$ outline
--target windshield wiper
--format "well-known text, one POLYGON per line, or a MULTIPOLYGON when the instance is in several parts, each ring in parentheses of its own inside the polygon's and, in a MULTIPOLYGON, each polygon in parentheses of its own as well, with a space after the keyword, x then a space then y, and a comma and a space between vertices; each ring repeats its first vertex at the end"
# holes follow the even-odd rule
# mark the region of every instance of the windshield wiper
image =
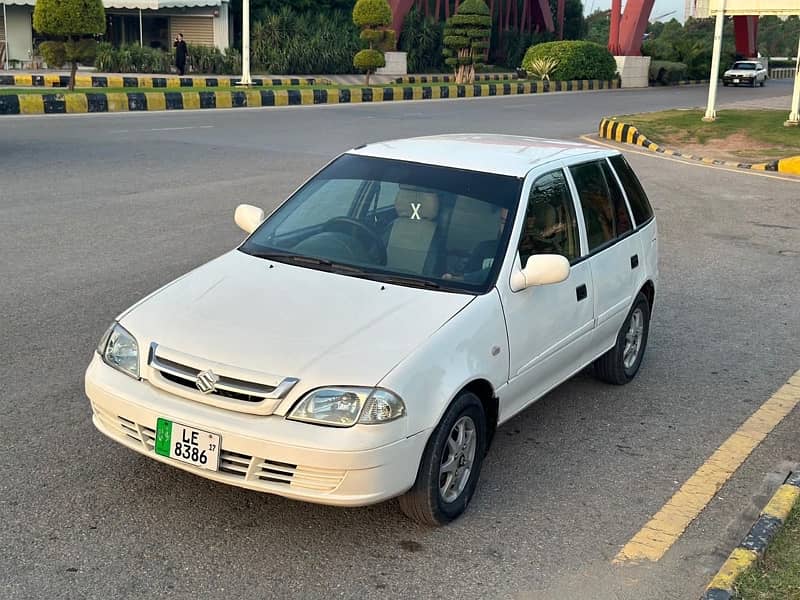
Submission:
POLYGON ((313 267, 323 267, 327 270, 341 273, 362 274, 363 270, 359 268, 325 259, 286 252, 264 251, 247 251, 248 254, 258 258, 273 260, 290 264, 305 265, 313 267))
POLYGON ((376 274, 374 277, 381 282, 418 287, 432 289, 442 289, 441 285, 435 282, 426 279, 410 276, 398 276, 394 275, 386 276, 376 274))

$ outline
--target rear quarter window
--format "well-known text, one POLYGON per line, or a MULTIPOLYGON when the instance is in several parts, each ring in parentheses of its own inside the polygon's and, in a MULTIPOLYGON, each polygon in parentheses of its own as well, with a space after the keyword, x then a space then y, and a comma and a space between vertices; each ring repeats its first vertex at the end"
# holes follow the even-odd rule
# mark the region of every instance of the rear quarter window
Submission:
POLYGON ((641 185, 637 177, 626 160, 622 155, 615 155, 609 159, 623 186, 637 227, 649 220, 653 215, 653 210, 641 185))

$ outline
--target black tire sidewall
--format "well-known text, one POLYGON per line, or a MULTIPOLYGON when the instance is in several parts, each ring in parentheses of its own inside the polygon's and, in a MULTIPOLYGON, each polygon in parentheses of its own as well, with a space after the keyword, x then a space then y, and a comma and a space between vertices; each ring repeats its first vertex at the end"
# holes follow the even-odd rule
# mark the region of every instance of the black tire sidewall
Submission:
POLYGON ((418 481, 418 484, 425 485, 430 504, 436 514, 437 521, 444 523, 452 521, 465 511, 476 489, 486 445, 486 419, 482 405, 478 397, 470 392, 463 392, 453 402, 434 431, 429 441, 423 461, 424 468, 419 475, 425 477, 426 481, 418 481), (439 488, 439 469, 447 440, 454 424, 463 416, 469 416, 474 422, 477 436, 474 462, 467 484, 459 497, 451 503, 444 503, 439 488))
POLYGON ((646 348, 649 334, 650 312, 649 303, 644 295, 639 294, 636 299, 620 331, 617 346, 617 354, 620 368, 623 372, 626 379, 631 380, 637 373, 642 363, 646 348), (641 308, 644 322, 643 327, 642 340, 635 363, 629 368, 624 367, 624 359, 625 337, 630 325, 632 317, 637 308, 641 308))

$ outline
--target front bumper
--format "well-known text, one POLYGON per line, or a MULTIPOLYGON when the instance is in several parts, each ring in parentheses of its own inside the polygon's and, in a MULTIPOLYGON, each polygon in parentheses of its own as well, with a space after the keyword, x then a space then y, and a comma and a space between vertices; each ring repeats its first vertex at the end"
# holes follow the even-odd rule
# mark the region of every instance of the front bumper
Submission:
POLYGON ((386 442, 403 429, 398 422, 381 425, 358 425, 352 428, 340 429, 287 421, 284 417, 247 415, 203 405, 165 393, 142 381, 138 381, 109 367, 95 354, 86 372, 85 389, 93 410, 93 422, 97 429, 115 441, 151 458, 215 481, 304 501, 341 506, 361 506, 376 503, 401 494, 413 485, 430 430, 386 442), (156 421, 160 417, 218 434, 221 438, 220 471, 208 471, 154 453, 156 421), (356 447, 348 449, 348 435, 356 447), (375 447, 366 447, 370 439, 374 439, 375 447))
POLYGON ((752 85, 755 80, 755 77, 731 76, 723 76, 723 83, 733 85, 752 85))

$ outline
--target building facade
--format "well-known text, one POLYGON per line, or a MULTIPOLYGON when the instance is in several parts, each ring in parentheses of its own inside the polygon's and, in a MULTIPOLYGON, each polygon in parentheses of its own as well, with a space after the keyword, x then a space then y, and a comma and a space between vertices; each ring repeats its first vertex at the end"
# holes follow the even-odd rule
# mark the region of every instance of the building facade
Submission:
MULTIPOLYGON (((188 44, 211 46, 226 50, 230 45, 232 28, 230 21, 229 0, 103 0, 107 21, 105 39, 114 45, 139 44, 152 48, 171 49, 174 36, 181 32, 188 44)), ((35 0, 4 0, 0 17, 0 68, 7 62, 11 68, 36 66, 34 49, 40 40, 32 25, 32 19, 35 0)))

